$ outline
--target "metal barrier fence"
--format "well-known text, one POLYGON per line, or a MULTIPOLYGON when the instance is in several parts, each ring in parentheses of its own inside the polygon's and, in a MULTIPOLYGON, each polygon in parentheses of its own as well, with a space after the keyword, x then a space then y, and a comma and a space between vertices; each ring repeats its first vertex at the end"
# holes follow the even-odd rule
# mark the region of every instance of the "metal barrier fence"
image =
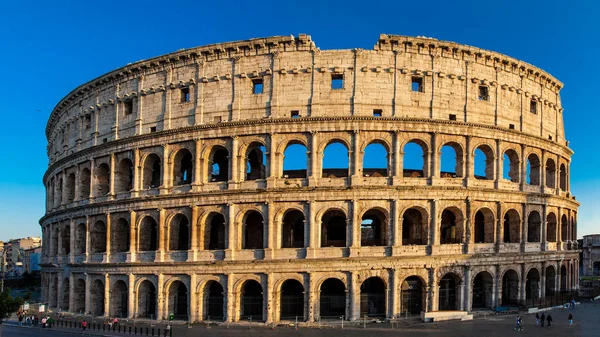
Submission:
MULTIPOLYGON (((87 324, 86 331, 93 331, 114 332, 132 335, 166 337, 171 335, 171 330, 169 325, 167 325, 161 329, 161 327, 149 326, 138 326, 126 323, 125 324, 119 323, 110 324, 105 322, 92 322, 87 324)), ((56 320, 51 323, 47 324, 48 328, 57 327, 83 330, 83 321, 63 320, 56 320)))

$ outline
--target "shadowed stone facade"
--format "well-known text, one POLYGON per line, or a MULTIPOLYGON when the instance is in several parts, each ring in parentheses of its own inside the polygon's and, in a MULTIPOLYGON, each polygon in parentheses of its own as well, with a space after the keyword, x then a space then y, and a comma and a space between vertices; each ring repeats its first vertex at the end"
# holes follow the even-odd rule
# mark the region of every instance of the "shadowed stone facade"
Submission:
POLYGON ((407 312, 467 311, 523 301, 577 288, 578 258, 576 239, 577 204, 569 189, 571 151, 565 139, 560 95, 561 83, 542 70, 502 54, 435 39, 382 35, 373 50, 319 50, 307 35, 246 40, 189 49, 128 65, 80 86, 59 102, 51 115, 46 130, 50 165, 44 177, 47 213, 40 221, 44 238, 42 294, 51 307, 103 316, 166 318, 172 312, 178 319, 235 321, 245 319, 269 322, 297 318, 307 321, 344 315, 352 321, 364 315, 391 318, 407 312), (385 149, 387 166, 374 168, 364 160, 373 145, 385 149), (446 153, 451 153, 454 171, 442 171, 446 153), (291 168, 291 147, 300 148, 293 159, 303 165, 291 168), (408 158, 410 145, 421 151, 417 158, 408 158), (323 163, 335 151, 336 166, 323 163))

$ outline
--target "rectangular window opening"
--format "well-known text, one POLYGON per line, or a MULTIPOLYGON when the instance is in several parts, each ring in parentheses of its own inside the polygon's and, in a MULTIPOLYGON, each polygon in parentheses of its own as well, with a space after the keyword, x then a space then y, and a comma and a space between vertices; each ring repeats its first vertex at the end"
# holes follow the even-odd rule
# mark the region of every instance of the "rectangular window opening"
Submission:
POLYGON ((413 75, 412 80, 411 88, 413 92, 424 92, 423 83, 423 78, 418 76, 414 76, 413 75))
POLYGON ((382 115, 382 109, 374 109, 373 112, 373 116, 376 117, 381 117, 382 115))
POLYGON ((449 114, 449 120, 454 121, 458 120, 457 119, 457 118, 456 114, 449 114))
POLYGON ((509 124, 509 129, 514 130, 515 129, 515 125, 513 124, 509 124))
POLYGON ((479 86, 479 92, 478 99, 481 100, 485 101, 489 101, 489 88, 486 86, 479 86))
POLYGON ((222 121, 222 117, 220 116, 214 116, 213 119, 213 123, 221 123, 222 121))
POLYGON ((103 143, 107 143, 108 139, 107 138, 103 138, 103 143))
POLYGON ((331 89, 336 90, 343 89, 344 87, 344 75, 342 74, 332 74, 331 77, 331 89))
POLYGON ((253 94, 262 94, 263 92, 263 79, 261 78, 257 79, 253 79, 252 82, 252 89, 253 94))
POLYGON ((157 130, 156 126, 152 126, 154 127, 150 127, 150 133, 153 133, 157 131, 157 130))
POLYGON ((124 113, 125 115, 129 115, 133 113, 133 100, 128 100, 124 102, 124 113))
POLYGON ((300 114, 298 110, 292 110, 291 113, 291 118, 299 118, 300 116, 300 114))
POLYGON ((553 140, 553 138, 550 134, 548 137, 549 140, 553 140))
POLYGON ((180 101, 181 103, 185 103, 190 102, 190 89, 188 88, 182 88, 180 92, 180 101))
POLYGON ((533 100, 531 100, 530 105, 530 112, 534 114, 537 114, 537 101, 533 100))
POLYGON ((86 115, 84 119, 84 129, 90 129, 91 127, 91 115, 86 115))

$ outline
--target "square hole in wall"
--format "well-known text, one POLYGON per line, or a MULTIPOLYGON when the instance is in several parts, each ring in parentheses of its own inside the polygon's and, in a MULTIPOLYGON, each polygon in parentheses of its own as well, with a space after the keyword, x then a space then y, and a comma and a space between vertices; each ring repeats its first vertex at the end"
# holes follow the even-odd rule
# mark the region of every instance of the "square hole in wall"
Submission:
POLYGON ((553 140, 553 139, 552 135, 549 135, 548 138, 549 140, 553 140))
POLYGON ((125 101, 124 102, 124 113, 125 115, 129 115, 133 113, 133 100, 127 100, 125 101))
POLYGON ((90 129, 91 127, 91 115, 85 115, 84 120, 84 129, 90 129))
POLYGON ((181 103, 185 103, 190 102, 190 91, 189 87, 187 88, 182 88, 180 91, 180 101, 181 103))
POLYGON ((108 139, 107 138, 103 138, 103 142, 102 140, 103 143, 107 143, 108 139))
POLYGON ((331 77, 331 89, 336 90, 343 89, 344 87, 344 75, 342 74, 332 74, 331 77))
POLYGON ((515 125, 513 124, 509 124, 509 129, 514 130, 515 129, 515 125))
POLYGON ((291 113, 291 118, 299 118, 300 116, 300 114, 298 110, 292 110, 291 113))
POLYGON ((152 126, 154 127, 150 127, 150 133, 156 132, 157 130, 156 126, 152 126))
POLYGON ((458 120, 457 119, 457 118, 456 114, 449 114, 449 120, 454 121, 458 120))
POLYGON ((530 112, 534 114, 537 114, 537 101, 536 101, 532 99, 530 103, 530 112))
POLYGON ((411 86, 411 90, 414 92, 424 92, 423 83, 423 78, 419 76, 413 76, 412 79, 411 86))
POLYGON ((376 117, 381 117, 382 115, 382 109, 373 109, 373 116, 376 117))
POLYGON ((220 116, 214 116, 212 120, 213 123, 221 123, 222 121, 222 117, 220 116))
POLYGON ((489 88, 486 86, 479 86, 479 92, 478 99, 481 100, 485 101, 489 101, 489 88))
POLYGON ((262 94, 263 92, 263 79, 261 78, 257 78, 259 79, 253 79, 252 82, 252 93, 255 94, 262 94))

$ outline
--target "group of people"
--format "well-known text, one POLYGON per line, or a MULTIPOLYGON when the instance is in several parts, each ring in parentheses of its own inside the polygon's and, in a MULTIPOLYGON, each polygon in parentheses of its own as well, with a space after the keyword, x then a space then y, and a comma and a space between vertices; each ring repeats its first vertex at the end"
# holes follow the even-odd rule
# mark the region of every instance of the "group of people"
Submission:
MULTIPOLYGON (((543 313, 542 312, 541 316, 537 313, 536 312, 535 321, 536 326, 539 326, 544 327, 545 322, 547 322, 547 326, 550 327, 553 320, 549 312, 547 316, 543 313)), ((517 316, 516 321, 516 325, 515 330, 520 331, 524 330, 523 329, 521 316, 517 316)), ((568 317, 569 325, 572 326, 573 324, 573 317, 572 313, 569 313, 568 317)))
POLYGON ((35 315, 29 315, 25 312, 19 312, 17 313, 19 325, 25 325, 29 326, 33 325, 37 325, 39 321, 38 317, 35 315))

